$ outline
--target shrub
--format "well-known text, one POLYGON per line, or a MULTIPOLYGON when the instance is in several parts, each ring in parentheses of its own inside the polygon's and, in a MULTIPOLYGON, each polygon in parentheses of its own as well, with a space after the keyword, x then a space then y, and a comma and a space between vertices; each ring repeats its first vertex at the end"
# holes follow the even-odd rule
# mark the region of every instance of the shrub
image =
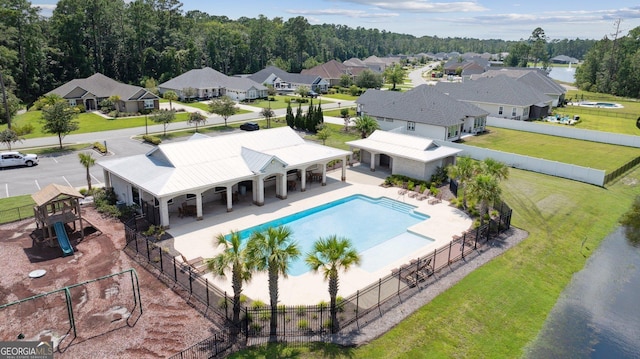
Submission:
POLYGON ((34 125, 27 123, 21 126, 17 125, 14 124, 12 128, 17 135, 20 136, 24 136, 32 133, 35 129, 34 125))
POLYGON ((262 325, 258 323, 252 323, 250 327, 250 330, 256 333, 260 333, 262 330, 262 325))
POLYGON ((328 303, 325 301, 323 300, 318 303, 318 307, 322 310, 327 308, 328 307, 328 303))
POLYGON ((271 319, 271 315, 270 311, 263 311, 259 316, 259 320, 263 321, 265 322, 270 320, 271 319))
POLYGON ((283 314, 286 312, 286 306, 281 304, 282 305, 278 305, 277 308, 278 313, 283 314))
POLYGON ((93 148, 99 152, 103 154, 105 154, 107 153, 107 149, 104 145, 103 143, 98 142, 94 142, 93 144, 93 148))
POLYGON ((296 312, 298 316, 302 316, 305 315, 306 311, 306 307, 302 305, 301 305, 296 308, 296 312))
POLYGON ((420 193, 424 193, 425 190, 427 186, 426 183, 424 183, 424 182, 420 184, 419 191, 420 193))
POLYGON ((144 141, 155 145, 159 145, 162 141, 159 137, 151 135, 143 135, 143 137, 142 137, 144 141))
POLYGON ((303 319, 302 319, 298 321, 298 328, 301 330, 305 330, 309 329, 309 322, 307 320, 303 319))
POLYGON ((223 297, 218 300, 218 307, 222 309, 228 308, 231 307, 231 300, 228 301, 227 299, 223 297))
POLYGON ((259 300, 256 300, 251 303, 251 308, 256 309, 260 309, 266 307, 266 305, 263 301, 259 300))
POLYGON ((409 191, 413 191, 415 187, 415 185, 413 181, 409 181, 407 187, 407 188, 409 191))
POLYGON ((323 323, 323 327, 327 329, 331 328, 332 326, 332 321, 329 319, 327 320, 323 323))

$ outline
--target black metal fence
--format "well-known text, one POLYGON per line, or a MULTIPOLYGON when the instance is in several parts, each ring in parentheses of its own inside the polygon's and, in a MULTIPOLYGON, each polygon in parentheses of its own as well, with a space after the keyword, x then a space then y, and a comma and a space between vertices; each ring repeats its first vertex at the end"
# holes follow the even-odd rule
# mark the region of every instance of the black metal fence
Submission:
MULTIPOLYGON (((502 202, 496 202, 493 207, 499 212, 497 216, 462 234, 454 237, 450 243, 425 256, 417 258, 395 269, 388 275, 384 277, 346 298, 338 298, 336 320, 336 329, 342 330, 353 324, 361 326, 377 318, 406 299, 427 288, 439 278, 438 273, 469 256, 477 255, 478 249, 488 243, 491 239, 510 228, 512 210, 502 202)), ((188 296, 200 304, 197 308, 207 316, 214 314, 223 319, 230 330, 234 329, 232 325, 232 295, 216 287, 200 272, 188 264, 178 260, 156 243, 154 239, 143 236, 136 230, 135 225, 125 225, 126 246, 125 251, 143 265, 150 265, 161 273, 161 277, 169 284, 176 284, 186 291, 188 296)), ((275 314, 276 329, 275 336, 278 342, 303 341, 324 341, 331 332, 332 322, 328 303, 298 306, 278 306, 273 312, 268 305, 254 302, 241 307, 241 328, 235 328, 246 341, 251 339, 254 343, 265 342, 270 335, 270 326, 271 320, 275 314)), ((232 345, 226 336, 216 337, 214 336, 174 357, 179 358, 197 358, 217 355, 218 350, 226 350, 225 345, 232 345)))
POLYGON ((27 205, 23 206, 10 209, 0 211, 0 224, 9 223, 19 221, 25 219, 34 217, 33 205, 27 205))
POLYGON ((605 176, 604 185, 608 184, 609 183, 615 179, 621 176, 628 171, 637 165, 640 164, 640 157, 636 157, 636 158, 628 162, 605 176))
POLYGON ((221 332, 215 334, 208 338, 168 358, 171 359, 209 359, 220 355, 228 351, 233 344, 228 332, 221 332))

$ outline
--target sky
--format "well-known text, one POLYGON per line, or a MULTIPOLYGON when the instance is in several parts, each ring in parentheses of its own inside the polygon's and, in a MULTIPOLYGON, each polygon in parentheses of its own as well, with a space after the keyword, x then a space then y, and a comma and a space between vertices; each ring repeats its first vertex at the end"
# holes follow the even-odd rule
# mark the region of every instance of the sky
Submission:
MULTIPOLYGON (((458 37, 469 38, 514 40, 527 39, 535 28, 541 27, 549 40, 560 39, 601 39, 605 36, 612 38, 616 31, 615 21, 620 18, 619 33, 623 37, 629 30, 640 26, 640 3, 636 0, 589 0, 583 1, 567 0, 563 1, 533 0, 436 1, 422 0, 245 0, 239 1, 183 0, 182 11, 199 10, 213 15, 226 16, 234 20, 242 16, 254 18, 261 14, 269 18, 280 17, 285 19, 302 15, 311 24, 338 24, 356 27, 372 28, 417 36, 458 37)), ((33 5, 42 8, 41 15, 50 16, 58 0, 31 0, 33 5)))

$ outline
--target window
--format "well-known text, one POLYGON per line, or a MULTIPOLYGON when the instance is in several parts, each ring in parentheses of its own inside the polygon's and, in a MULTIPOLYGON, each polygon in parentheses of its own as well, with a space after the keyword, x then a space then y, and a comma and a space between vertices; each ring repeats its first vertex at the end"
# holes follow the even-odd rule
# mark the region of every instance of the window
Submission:
POLYGON ((188 193, 187 195, 186 193, 186 198, 187 200, 190 199, 196 198, 196 195, 194 194, 188 193))
POLYGON ((70 106, 75 106, 77 105, 76 100, 77 99, 71 99, 68 101, 70 106))
POLYGON ((523 117, 528 118, 529 114, 529 108, 527 107, 526 106, 523 110, 523 117))
POLYGON ((516 116, 517 112, 517 110, 514 106, 514 108, 512 108, 512 116, 516 116))
POLYGON ((155 107, 155 103, 153 99, 148 99, 144 100, 144 108, 147 109, 154 109, 155 107))
POLYGON ((447 127, 447 138, 451 138, 458 135, 458 126, 456 125, 452 126, 447 127))
POLYGON ((407 123, 407 130, 410 131, 415 131, 415 122, 409 121, 407 123))
POLYGON ((501 105, 499 108, 498 114, 501 115, 503 114, 503 108, 501 105))
POLYGON ((385 121, 388 122, 393 122, 394 120, 389 118, 385 118, 385 121))

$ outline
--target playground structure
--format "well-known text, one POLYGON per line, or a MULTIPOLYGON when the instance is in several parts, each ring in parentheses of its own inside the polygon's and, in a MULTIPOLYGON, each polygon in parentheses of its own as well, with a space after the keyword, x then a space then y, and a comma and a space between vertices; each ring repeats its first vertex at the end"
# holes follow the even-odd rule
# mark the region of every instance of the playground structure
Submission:
POLYGON ((134 268, 68 286, 5 304, 0 305, 0 319, 5 325, 0 336, 0 340, 23 338, 27 340, 43 340, 42 335, 53 341, 56 349, 61 348, 62 342, 70 336, 71 340, 64 345, 68 347, 76 338, 89 339, 124 326, 133 327, 143 313, 138 275, 134 268), (95 304, 87 310, 87 299, 95 304))
POLYGON ((83 222, 79 200, 85 197, 74 188, 55 184, 51 184, 31 196, 36 203, 33 209, 37 227, 42 233, 42 237, 35 239, 39 242, 44 242, 52 247, 56 245, 53 239, 57 239, 57 244, 63 252, 63 256, 72 255, 74 251, 71 245, 65 228, 67 223, 72 223, 73 232, 78 231, 75 221, 79 221, 79 228, 81 239, 84 239, 83 222))

